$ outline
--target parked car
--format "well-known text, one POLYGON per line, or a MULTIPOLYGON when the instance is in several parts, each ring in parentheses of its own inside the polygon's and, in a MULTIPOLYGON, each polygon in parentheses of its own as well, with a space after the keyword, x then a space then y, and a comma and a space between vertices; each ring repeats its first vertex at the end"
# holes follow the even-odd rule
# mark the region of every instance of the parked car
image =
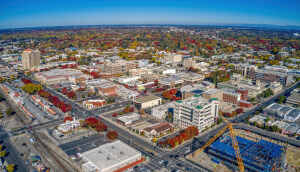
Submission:
POLYGON ((165 161, 163 160, 161 160, 160 159, 159 164, 161 164, 165 161))
POLYGON ((184 166, 183 165, 179 163, 175 164, 180 167, 184 166))

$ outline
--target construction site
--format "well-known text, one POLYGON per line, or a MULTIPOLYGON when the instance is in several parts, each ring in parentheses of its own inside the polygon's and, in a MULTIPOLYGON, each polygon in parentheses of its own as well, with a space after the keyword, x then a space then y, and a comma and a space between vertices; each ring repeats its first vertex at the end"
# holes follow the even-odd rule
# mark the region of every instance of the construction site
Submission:
MULTIPOLYGON (((240 124, 232 124, 221 114, 219 115, 223 118, 227 125, 216 134, 207 142, 203 146, 200 140, 194 139, 192 148, 195 150, 188 159, 205 166, 215 171, 251 171, 249 172, 256 171, 266 172, 275 171, 284 171, 289 165, 286 159, 287 151, 287 144, 282 143, 281 146, 279 140, 277 140, 277 144, 272 138, 265 138, 255 135, 249 138, 248 136, 246 139, 244 132, 240 129, 234 129, 233 126, 237 126, 240 124), (257 139, 258 136, 262 139, 257 139), (228 128, 229 132, 226 132, 228 128)), ((246 130, 246 133, 253 134, 246 130)))
MULTIPOLYGON (((286 147, 264 140, 260 140, 256 142, 237 136, 236 136, 241 156, 245 170, 250 171, 263 171, 261 172, 277 171, 283 168, 285 163, 286 147)), ((230 136, 226 135, 213 142, 209 147, 208 150, 209 155, 215 162, 222 161, 228 166, 234 170, 238 170, 237 165, 236 167, 237 160, 230 136)))

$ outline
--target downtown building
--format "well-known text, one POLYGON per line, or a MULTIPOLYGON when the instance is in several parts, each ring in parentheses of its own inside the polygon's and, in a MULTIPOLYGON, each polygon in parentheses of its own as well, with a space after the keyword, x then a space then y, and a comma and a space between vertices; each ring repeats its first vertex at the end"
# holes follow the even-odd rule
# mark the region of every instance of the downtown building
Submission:
POLYGON ((256 70, 252 68, 250 72, 250 79, 256 80, 260 80, 266 82, 278 82, 285 87, 290 85, 293 84, 294 80, 292 75, 288 75, 288 71, 284 68, 280 67, 271 67, 267 66, 263 69, 256 69, 256 70))
POLYGON ((217 121, 217 118, 219 114, 219 101, 217 98, 207 99, 203 98, 198 95, 195 95, 194 97, 184 100, 180 100, 175 102, 175 105, 173 117, 173 125, 177 125, 181 128, 186 128, 190 126, 194 126, 198 128, 200 132, 206 128, 207 127, 209 127, 217 121))
POLYGON ((28 69, 30 70, 34 67, 40 66, 41 65, 40 58, 40 51, 36 50, 27 49, 23 51, 22 56, 22 61, 23 69, 28 69))

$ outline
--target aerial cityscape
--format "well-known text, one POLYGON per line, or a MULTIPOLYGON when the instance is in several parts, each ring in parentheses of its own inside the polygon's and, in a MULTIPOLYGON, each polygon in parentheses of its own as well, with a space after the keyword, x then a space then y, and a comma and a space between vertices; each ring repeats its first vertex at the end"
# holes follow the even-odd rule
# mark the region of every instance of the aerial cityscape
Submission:
POLYGON ((238 172, 300 172, 300 1, 289 0, 285 2, 277 0, 263 2, 252 0, 246 2, 234 0, 224 1, 153 1, 149 2, 131 1, 60 1, 54 0, 50 2, 13 0, 1 2, 0 35, 0 171, 7 172, 238 172))

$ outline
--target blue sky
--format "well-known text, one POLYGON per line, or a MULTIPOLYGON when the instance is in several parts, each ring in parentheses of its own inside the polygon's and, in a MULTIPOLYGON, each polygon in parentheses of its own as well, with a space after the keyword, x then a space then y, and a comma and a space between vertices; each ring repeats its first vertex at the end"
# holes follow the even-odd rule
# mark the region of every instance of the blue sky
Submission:
POLYGON ((11 0, 0 0, 0 28, 14 28, 44 26, 86 25, 92 25, 131 24, 190 24, 194 25, 201 24, 264 24, 287 25, 295 25, 300 26, 300 0, 207 0, 183 0, 179 1, 175 0, 107 0, 105 1, 99 0, 11 0))

